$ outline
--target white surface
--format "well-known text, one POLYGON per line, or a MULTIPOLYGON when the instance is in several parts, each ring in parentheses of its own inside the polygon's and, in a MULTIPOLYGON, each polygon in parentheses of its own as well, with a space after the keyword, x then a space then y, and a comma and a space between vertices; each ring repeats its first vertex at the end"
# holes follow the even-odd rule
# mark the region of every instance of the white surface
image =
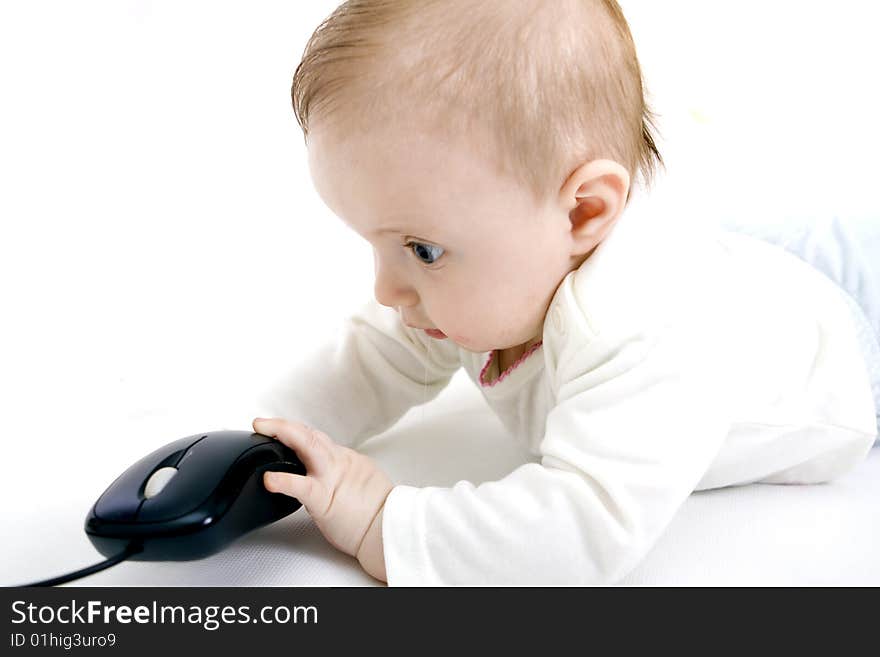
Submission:
MULTIPOLYGON (((695 493, 689 498, 647 558, 620 583, 624 585, 880 585, 880 448, 873 449, 866 461, 844 477, 827 484, 811 486, 754 485, 695 493)), ((354 560, 339 553, 326 542, 303 510, 248 535, 223 552, 200 561, 159 563, 127 562, 66 586, 208 586, 377 585, 354 560)), ((368 442, 364 450, 377 458, 396 482, 418 485, 451 485, 463 478, 477 483, 504 475, 527 459, 484 405, 477 390, 459 374, 435 402, 412 410, 396 427, 368 442)), ((0 565, 0 584, 9 585, 46 578, 84 567, 102 559, 86 538, 81 526, 91 504, 115 473, 107 473, 106 481, 83 482, 79 489, 44 506, 39 514, 24 509, 10 517, 0 565)), ((170 436, 177 422, 169 417, 166 435, 170 436)))
MULTIPOLYGON (((2 581, 14 582, 64 572, 96 561, 81 528, 88 507, 117 474, 157 445, 204 430, 248 428, 259 389, 287 368, 294 354, 331 332, 345 315, 372 293, 372 254, 322 204, 310 184, 302 138, 289 105, 290 79, 308 36, 337 2, 242 2, 119 0, 12 0, 0 3, 0 284, 0 424, 3 428, 0 488, 2 581)), ((865 129, 876 121, 880 43, 873 35, 880 6, 856 0, 827 3, 751 0, 729 4, 693 0, 624 0, 661 127, 660 143, 670 172, 659 189, 672 200, 671 207, 706 216, 774 212, 876 216, 876 182, 880 132, 865 129)), ((255 557, 247 550, 234 566, 224 558, 158 569, 144 564, 121 564, 118 577, 139 574, 140 583, 259 582, 278 564, 293 558, 302 581, 320 582, 325 562, 343 565, 334 575, 364 581, 341 556, 304 549, 323 541, 298 517, 265 532, 273 542, 255 557), (293 537, 304 544, 293 557, 282 546, 293 537)), ((857 490, 839 505, 865 516, 880 497, 874 487, 870 508, 857 490)), ((426 465, 403 453, 390 461, 415 478, 426 465)), ((873 558, 858 567, 870 575, 877 542, 863 549, 873 558)), ((819 538, 795 533, 791 539, 810 546, 819 538)), ((91 578, 96 582, 117 581, 112 571, 91 578)), ((491 467, 465 460, 461 468, 491 467)), ((257 546, 257 535, 241 545, 257 546)))

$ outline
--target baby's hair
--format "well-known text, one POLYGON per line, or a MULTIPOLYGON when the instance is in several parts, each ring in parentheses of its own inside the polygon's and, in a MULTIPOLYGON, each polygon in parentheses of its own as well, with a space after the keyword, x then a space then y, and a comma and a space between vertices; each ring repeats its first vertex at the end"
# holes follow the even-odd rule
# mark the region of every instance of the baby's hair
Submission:
POLYGON ((426 128, 449 138, 464 138, 499 169, 527 186, 539 202, 552 197, 578 164, 598 158, 613 159, 627 168, 634 183, 640 174, 642 183, 649 187, 662 160, 654 140, 655 116, 646 102, 641 71, 628 25, 616 0, 347 0, 320 24, 309 40, 294 75, 291 92, 294 111, 307 143, 310 125, 331 125, 340 137, 384 124, 400 130, 426 128))

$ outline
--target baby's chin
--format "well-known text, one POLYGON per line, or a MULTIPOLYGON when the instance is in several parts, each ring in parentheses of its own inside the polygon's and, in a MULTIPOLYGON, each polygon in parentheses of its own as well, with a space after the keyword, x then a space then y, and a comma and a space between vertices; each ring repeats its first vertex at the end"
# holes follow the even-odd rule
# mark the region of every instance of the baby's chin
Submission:
POLYGON ((466 351, 474 353, 481 353, 492 350, 492 347, 484 348, 482 346, 485 341, 481 340, 475 340, 468 336, 464 336, 456 333, 446 334, 446 341, 455 343, 456 346, 466 351))
POLYGON ((517 344, 506 345, 504 341, 487 339, 474 339, 454 334, 446 337, 457 345, 457 346, 466 351, 477 354, 487 353, 493 351, 500 351, 518 346, 517 344))
POLYGON ((481 327, 478 321, 472 321, 465 329, 472 327, 475 331, 462 332, 460 327, 447 326, 438 329, 446 336, 441 342, 453 343, 458 347, 470 353, 483 354, 494 351, 517 350, 521 348, 529 348, 542 339, 543 315, 534 327, 524 323, 515 325, 487 326, 481 327))

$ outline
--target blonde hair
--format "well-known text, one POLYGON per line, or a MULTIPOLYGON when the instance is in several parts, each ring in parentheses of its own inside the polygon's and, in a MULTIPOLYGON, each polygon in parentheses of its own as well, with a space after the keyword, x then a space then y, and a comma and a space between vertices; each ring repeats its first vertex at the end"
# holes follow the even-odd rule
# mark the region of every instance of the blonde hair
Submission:
POLYGON ((650 186, 658 164, 664 165, 653 136, 656 125, 645 98, 642 77, 630 31, 619 5, 613 0, 421 0, 347 0, 319 25, 309 40, 294 75, 291 92, 294 111, 307 143, 310 122, 326 122, 341 131, 367 130, 381 124, 401 129, 416 127, 438 130, 449 136, 464 136, 503 173, 510 174, 530 189, 539 201, 550 197, 580 163, 599 158, 614 159, 627 168, 634 184, 639 174, 644 185, 650 186))

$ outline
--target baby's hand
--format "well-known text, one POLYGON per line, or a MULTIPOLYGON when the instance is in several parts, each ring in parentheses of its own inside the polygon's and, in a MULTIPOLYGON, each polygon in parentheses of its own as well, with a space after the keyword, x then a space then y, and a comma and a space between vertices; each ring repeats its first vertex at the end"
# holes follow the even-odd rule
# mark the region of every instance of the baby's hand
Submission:
POLYGON ((267 471, 264 475, 264 485, 268 491, 283 493, 300 500, 324 536, 334 547, 360 560, 359 550, 369 529, 380 512, 393 485, 390 479, 378 469, 372 459, 351 449, 338 445, 326 434, 301 423, 277 418, 268 419, 256 418, 253 422, 253 429, 258 433, 276 438, 293 450, 306 468, 306 476, 289 473, 267 471))

